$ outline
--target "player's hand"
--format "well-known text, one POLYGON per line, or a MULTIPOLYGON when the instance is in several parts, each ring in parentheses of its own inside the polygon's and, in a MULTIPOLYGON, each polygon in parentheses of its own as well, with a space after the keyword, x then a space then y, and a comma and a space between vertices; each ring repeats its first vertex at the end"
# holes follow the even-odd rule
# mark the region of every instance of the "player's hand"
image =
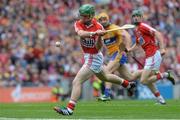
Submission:
POLYGON ((125 47, 124 52, 128 53, 129 51, 130 50, 126 48, 125 47))
POLYGON ((90 36, 92 37, 92 36, 96 35, 96 32, 90 32, 90 36))
POLYGON ((101 36, 105 34, 105 30, 98 30, 97 29, 96 34, 101 36))
POLYGON ((166 52, 165 49, 160 49, 161 56, 164 56, 166 52))

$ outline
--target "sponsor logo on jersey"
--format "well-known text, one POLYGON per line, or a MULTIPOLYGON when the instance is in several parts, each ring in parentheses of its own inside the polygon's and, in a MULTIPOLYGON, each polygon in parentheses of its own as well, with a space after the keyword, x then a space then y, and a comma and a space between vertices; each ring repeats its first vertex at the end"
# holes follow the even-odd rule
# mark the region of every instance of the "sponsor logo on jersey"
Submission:
POLYGON ((85 38, 81 40, 81 45, 88 48, 93 48, 95 44, 95 42, 94 38, 85 38))
POLYGON ((104 40, 104 44, 108 46, 109 45, 111 45, 115 43, 116 41, 116 37, 111 37, 113 38, 105 39, 104 40))

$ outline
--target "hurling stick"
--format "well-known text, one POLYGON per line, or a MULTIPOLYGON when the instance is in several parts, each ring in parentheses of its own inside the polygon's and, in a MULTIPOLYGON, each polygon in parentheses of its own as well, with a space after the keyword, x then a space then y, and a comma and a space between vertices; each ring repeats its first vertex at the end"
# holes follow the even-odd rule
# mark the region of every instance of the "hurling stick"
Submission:
POLYGON ((137 62, 135 63, 138 63, 143 69, 144 65, 138 60, 136 60, 138 59, 134 56, 131 57, 137 62))
POLYGON ((106 30, 106 32, 110 32, 118 30, 127 29, 135 28, 135 25, 130 24, 126 24, 122 26, 114 29, 108 30, 106 30))

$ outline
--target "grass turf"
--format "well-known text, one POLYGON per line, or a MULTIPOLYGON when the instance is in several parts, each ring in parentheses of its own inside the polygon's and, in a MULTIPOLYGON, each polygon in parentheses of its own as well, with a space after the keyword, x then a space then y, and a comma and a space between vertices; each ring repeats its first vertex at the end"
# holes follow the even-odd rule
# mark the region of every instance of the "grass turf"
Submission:
POLYGON ((155 105, 154 101, 152 100, 119 100, 117 101, 104 102, 92 101, 82 101, 78 102, 77 106, 73 115, 71 116, 64 116, 57 114, 54 110, 53 112, 53 107, 57 105, 65 105, 66 103, 67 102, 51 103, 20 103, 0 104, 0 118, 37 118, 41 119, 45 118, 45 119, 49 118, 54 119, 60 118, 58 119, 180 119, 180 100, 169 100, 167 101, 167 105, 155 105))

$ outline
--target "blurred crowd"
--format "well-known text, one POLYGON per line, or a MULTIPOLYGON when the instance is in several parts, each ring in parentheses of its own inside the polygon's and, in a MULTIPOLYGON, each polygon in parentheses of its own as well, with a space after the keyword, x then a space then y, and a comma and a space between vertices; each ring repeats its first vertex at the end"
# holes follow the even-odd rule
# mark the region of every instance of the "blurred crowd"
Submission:
MULTIPOLYGON (((142 9, 144 12, 144 19, 152 26, 162 32, 166 46, 167 53, 164 57, 161 69, 162 72, 172 68, 176 74, 180 82, 180 9, 180 0, 105 0, 1 0, 0 5, 0 86, 14 86, 18 83, 20 83, 24 86, 54 86, 61 81, 70 80, 73 78, 83 63, 82 54, 78 39, 73 26, 74 21, 78 19, 78 10, 79 6, 85 3, 90 3, 96 6, 96 12, 107 11, 111 18, 111 22, 120 25, 131 22, 131 13, 133 9, 138 8, 142 9), (55 47, 55 41, 61 41, 63 47, 55 47)), ((130 58, 130 62, 128 64, 131 69, 137 69, 138 64, 130 58)), ((139 50, 140 54, 136 54, 136 57, 140 60, 144 58, 139 50)), ((132 36, 132 40, 134 40, 134 36, 132 31, 129 31, 132 36)))

